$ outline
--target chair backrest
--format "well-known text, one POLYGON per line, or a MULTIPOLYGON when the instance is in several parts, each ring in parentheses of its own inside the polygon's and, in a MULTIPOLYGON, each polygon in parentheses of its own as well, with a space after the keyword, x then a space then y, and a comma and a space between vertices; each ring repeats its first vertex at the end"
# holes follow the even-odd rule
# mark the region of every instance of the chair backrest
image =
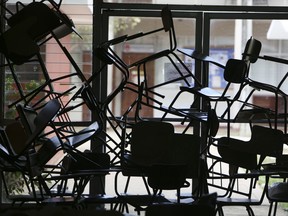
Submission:
POLYGON ((27 134, 20 121, 17 121, 10 124, 9 124, 5 127, 5 131, 1 132, 2 133, 6 133, 2 136, 6 135, 6 141, 7 149, 10 150, 10 154, 17 155, 21 155, 26 147, 25 145, 28 137, 27 134))
POLYGON ((247 63, 243 60, 233 59, 229 59, 226 64, 224 72, 224 78, 227 82, 240 84, 244 82, 248 67, 247 68, 247 63))
POLYGON ((188 178, 192 178, 199 179, 200 177, 200 147, 201 143, 200 136, 192 134, 184 134, 176 133, 172 136, 171 143, 171 147, 165 151, 167 156, 168 154, 171 165, 172 164, 182 164, 186 165, 187 168, 185 173, 185 177, 188 178))
POLYGON ((59 111, 60 111, 61 105, 58 99, 53 99, 49 101, 48 101, 38 114, 34 121, 35 127, 35 129, 32 134, 28 137, 27 144, 33 143, 35 140, 39 138, 39 136, 44 130, 52 121, 56 116, 59 111))
POLYGON ((169 148, 169 144, 171 140, 171 138, 174 133, 174 128, 172 124, 164 122, 152 121, 142 121, 133 125, 131 135, 131 154, 134 162, 139 165, 148 166, 152 164, 159 163, 166 161, 168 156, 165 151, 165 148, 169 148))
POLYGON ((167 32, 169 32, 170 42, 170 50, 175 50, 177 46, 177 43, 175 31, 173 21, 172 13, 168 6, 164 6, 166 7, 162 8, 161 14, 162 22, 164 29, 167 32))
POLYGON ((17 110, 19 114, 20 121, 14 123, 6 126, 5 131, 10 143, 11 148, 14 154, 19 155, 24 153, 28 149, 33 146, 33 142, 37 140, 41 134, 56 115, 59 111, 61 106, 57 99, 53 99, 46 103, 46 105, 42 108, 40 112, 38 113, 34 110, 32 108, 24 107, 21 105, 17 105, 17 110), (16 132, 17 136, 14 136, 16 132))
POLYGON ((28 135, 32 134, 35 129, 35 125, 34 121, 38 114, 35 110, 30 107, 26 106, 24 106, 21 104, 17 104, 16 107, 16 109, 18 113, 20 120, 25 130, 28 135))
POLYGON ((249 149, 250 152, 254 152, 260 155, 267 156, 276 157, 282 155, 283 151, 284 139, 284 135, 282 131, 277 129, 270 128, 258 125, 254 125, 252 128, 252 132, 250 142, 249 140, 249 144, 251 147, 249 149))
POLYGON ((163 6, 161 13, 162 23, 165 31, 169 31, 172 27, 173 29, 173 20, 171 10, 167 7, 169 6, 165 6, 164 8, 163 6))
POLYGON ((230 164, 248 169, 257 169, 262 163, 266 156, 276 157, 281 155, 283 150, 283 132, 279 130, 265 127, 264 126, 254 125, 251 132, 251 137, 249 141, 245 141, 237 139, 227 137, 223 137, 218 140, 218 151, 222 158, 222 160, 230 164), (257 162, 257 155, 260 155, 260 158, 257 162))
POLYGON ((209 137, 215 137, 217 135, 219 128, 220 122, 219 124, 219 119, 215 110, 216 109, 211 109, 209 110, 208 110, 207 127, 208 132, 207 130, 207 132, 209 137))
POLYGON ((156 164, 183 165, 187 167, 184 173, 186 178, 199 178, 200 154, 200 138, 198 135, 188 134, 182 134, 174 133, 174 127, 171 123, 154 121, 142 121, 133 125, 131 135, 131 158, 135 164, 146 167, 156 164))
MULTIPOLYGON (((226 63, 224 71, 224 78, 227 82, 227 84, 225 88, 222 93, 222 97, 225 97, 227 92, 229 88, 232 83, 237 84, 239 84, 239 88, 234 95, 232 101, 236 101, 239 98, 243 88, 245 85, 245 77, 247 76, 248 66, 247 62, 243 60, 233 59, 229 59, 226 63)), ((222 115, 223 116, 229 111, 227 110, 231 107, 228 107, 224 112, 222 115)))
POLYGON ((255 63, 258 59, 262 46, 261 42, 253 37, 251 36, 249 40, 247 42, 245 46, 244 53, 243 52, 243 57, 242 59, 251 63, 255 63))
POLYGON ((47 102, 47 103, 40 111, 34 121, 36 127, 35 131, 40 131, 44 130, 48 123, 52 121, 59 111, 61 107, 60 103, 59 103, 58 99, 54 99, 47 102))
POLYGON ((217 146, 218 152, 221 157, 222 158, 218 160, 229 164, 237 167, 241 167, 250 170, 256 169, 258 164, 257 163, 257 155, 256 153, 247 151, 248 142, 242 140, 236 139, 229 137, 222 137, 218 139, 218 144, 217 146))

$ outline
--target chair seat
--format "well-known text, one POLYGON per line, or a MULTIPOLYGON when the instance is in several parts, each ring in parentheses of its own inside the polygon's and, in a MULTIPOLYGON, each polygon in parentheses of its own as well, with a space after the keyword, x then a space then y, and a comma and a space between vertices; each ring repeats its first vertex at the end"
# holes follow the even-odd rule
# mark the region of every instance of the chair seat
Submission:
POLYGON ((216 99, 222 98, 225 99, 229 98, 229 96, 225 96, 223 97, 221 93, 211 88, 207 87, 203 88, 191 87, 185 86, 181 86, 180 89, 182 91, 186 91, 190 92, 194 94, 198 94, 204 97, 207 97, 211 99, 211 100, 216 99))
POLYGON ((234 198, 228 197, 218 197, 216 201, 217 205, 233 206, 235 205, 239 206, 244 205, 242 206, 250 205, 248 206, 255 204, 259 204, 259 200, 257 199, 241 198, 236 198, 232 197, 234 198))
POLYGON ((275 183, 268 189, 267 196, 270 201, 271 200, 279 202, 287 202, 288 200, 288 182, 277 182, 279 183, 275 183))
POLYGON ((152 204, 153 201, 153 204, 158 203, 170 203, 171 201, 163 196, 164 195, 159 195, 155 196, 151 195, 135 194, 123 194, 118 197, 120 202, 122 201, 131 205, 135 207, 146 206, 148 206, 152 204))
POLYGON ((198 120, 202 122, 207 122, 208 118, 208 112, 200 111, 196 111, 196 110, 192 108, 190 109, 177 109, 177 111, 185 116, 189 117, 190 119, 194 119, 198 120))
POLYGON ((76 135, 71 135, 73 136, 68 137, 68 144, 74 147, 77 147, 87 141, 91 139, 91 138, 99 129, 100 128, 98 122, 94 122, 86 128, 85 128, 77 133, 76 135))
POLYGON ((88 152, 76 153, 71 152, 70 155, 66 156, 62 164, 68 174, 72 173, 88 173, 86 174, 93 173, 105 173, 109 170, 110 166, 110 156, 106 153, 99 153, 87 151, 88 152))
MULTIPOLYGON (((46 199, 42 201, 43 204, 47 204, 51 203, 56 204, 74 204, 76 202, 76 198, 71 196, 67 197, 54 197, 46 199)), ((77 201, 79 201, 78 199, 77 201)))
POLYGON ((37 194, 35 197, 33 194, 18 194, 20 195, 14 194, 16 195, 9 195, 6 197, 14 203, 14 204, 17 203, 34 202, 42 202, 43 200, 48 198, 48 196, 42 196, 41 194, 37 194))
POLYGON ((103 204, 108 203, 115 203, 119 202, 119 200, 117 196, 114 196, 102 194, 97 194, 99 195, 92 196, 88 195, 90 196, 84 196, 85 200, 85 203, 105 203, 103 204))
POLYGON ((272 116, 271 110, 262 108, 253 108, 249 109, 244 109, 239 111, 235 118, 236 123, 237 122, 242 122, 240 121, 247 122, 247 119, 252 120, 255 122, 256 120, 259 121, 261 120, 267 122, 269 119, 270 121, 271 114, 272 116))
POLYGON ((199 52, 198 52, 195 50, 191 49, 181 48, 182 49, 177 49, 179 52, 187 56, 195 59, 198 60, 206 62, 209 62, 214 64, 220 67, 221 68, 225 68, 225 64, 224 66, 223 64, 219 62, 215 59, 210 56, 208 56, 199 52))

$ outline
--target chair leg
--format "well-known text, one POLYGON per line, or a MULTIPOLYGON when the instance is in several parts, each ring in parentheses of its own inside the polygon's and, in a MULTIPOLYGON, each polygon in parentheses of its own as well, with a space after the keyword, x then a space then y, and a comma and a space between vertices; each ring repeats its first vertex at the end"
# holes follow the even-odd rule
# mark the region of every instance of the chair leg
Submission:
POLYGON ((268 216, 271 216, 271 214, 273 206, 273 202, 271 200, 270 202, 268 214, 268 216))
POLYGON ((125 186, 124 193, 127 193, 128 189, 128 186, 130 182, 131 177, 129 176, 128 175, 127 180, 125 186))
MULTIPOLYGON (((172 110, 170 109, 172 108, 174 104, 183 92, 184 91, 179 91, 174 98, 168 107, 168 110, 172 110)), ((161 121, 163 121, 168 113, 168 111, 166 111, 161 118, 161 121)))
POLYGON ((118 212, 124 213, 125 211, 128 215, 129 213, 129 211, 127 203, 119 203, 115 205, 113 210, 116 211, 120 211, 118 212), (117 209, 118 207, 118 210, 117 209))
POLYGON ((278 202, 275 202, 274 205, 274 211, 273 216, 277 216, 276 215, 278 204, 278 202))
POLYGON ((255 216, 253 209, 252 210, 251 206, 246 206, 246 210, 247 210, 249 216, 255 216))
POLYGON ((215 213, 216 216, 217 213, 217 211, 219 216, 224 216, 224 214, 222 206, 217 206, 215 213))

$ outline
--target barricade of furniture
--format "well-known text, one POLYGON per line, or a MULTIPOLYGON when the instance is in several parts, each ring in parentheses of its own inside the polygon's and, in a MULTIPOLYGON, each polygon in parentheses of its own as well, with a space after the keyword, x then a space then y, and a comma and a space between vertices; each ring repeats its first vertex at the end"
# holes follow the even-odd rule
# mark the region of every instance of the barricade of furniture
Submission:
POLYGON ((53 1, 34 1, 27 5, 18 2, 19 10, 6 21, 10 28, 0 34, 1 52, 8 63, 2 66, 10 70, 20 96, 9 105, 9 109, 16 106, 18 114, 14 124, 1 128, 0 156, 1 174, 8 198, 15 202, 24 202, 49 203, 57 200, 71 200, 75 203, 84 202, 107 203, 116 204, 110 208, 123 212, 132 205, 138 213, 147 210, 146 215, 153 215, 153 212, 180 211, 174 208, 192 209, 215 189, 219 191, 212 208, 208 209, 207 215, 213 215, 215 209, 220 215, 224 215, 223 206, 245 206, 249 215, 254 215, 251 205, 261 205, 266 193, 271 205, 270 214, 274 203, 288 201, 280 195, 287 186, 286 182, 271 187, 267 186, 270 178, 280 173, 282 177, 286 175, 286 168, 279 166, 279 161, 283 157, 283 145, 286 141, 287 105, 286 94, 280 89, 288 75, 284 76, 278 86, 274 86, 252 80, 249 75, 250 64, 255 63, 260 58, 286 64, 285 60, 267 56, 260 56, 262 43, 253 37, 247 41, 242 59, 229 59, 224 65, 197 51, 178 48, 172 13, 167 5, 160 12, 163 26, 158 29, 133 35, 125 35, 99 44, 94 50, 94 55, 101 61, 102 67, 87 78, 82 72, 70 54, 60 41, 62 37, 73 32, 77 33, 71 20, 60 11, 60 6, 53 1), (127 65, 113 50, 114 45, 155 33, 163 31, 169 34, 170 47, 127 65), (178 55, 176 51, 204 64, 204 74, 208 64, 215 64, 223 69, 223 77, 228 83, 223 92, 219 93, 199 82, 178 55), (52 79, 40 54, 40 47, 53 38, 77 72, 52 79), (17 73, 14 69, 14 65, 23 65, 32 61, 37 61, 45 79, 44 83, 31 92, 26 93, 19 82, 17 73), (177 78, 154 85, 149 85, 146 64, 151 61, 156 61, 166 57, 174 67, 177 78), (121 76, 119 83, 103 101, 97 98, 91 85, 92 81, 100 77, 108 65, 112 65, 121 76), (106 176, 115 171, 115 195, 106 199, 104 184, 99 195, 93 198, 83 192, 91 179, 98 178, 101 183, 106 176), (27 184, 29 196, 11 196, 6 186, 5 172, 20 172, 27 184), (96 116, 96 120, 78 132, 69 117, 69 112, 85 104, 96 116), (264 107, 257 106, 248 101, 257 89, 272 92, 276 97, 275 109, 271 110, 264 107), (157 92, 157 88, 181 80, 187 85, 181 86, 179 92, 167 108, 162 105, 162 100, 166 96, 157 92), (247 141, 231 137, 230 125, 237 121, 251 124, 251 139, 247 141), (133 94, 133 101, 118 117, 110 107, 116 97, 124 92, 133 94), (81 85, 76 85, 60 93, 54 87, 55 82, 73 76, 79 77, 81 85), (192 93, 194 99, 188 109, 172 107, 182 92, 192 93), (165 118, 169 113, 189 123, 182 132, 174 132, 174 126, 165 118), (128 190, 133 177, 141 178, 144 184, 145 194, 130 194, 128 190), (163 117, 159 120, 146 119, 140 113, 143 106, 163 112, 163 117), (80 151, 77 147, 91 140, 105 148, 103 152, 80 151), (252 199, 252 190, 261 176, 265 177, 266 182, 259 200, 252 199), (198 134, 189 134, 187 129, 196 121, 200 122, 206 133, 198 134), (172 202, 161 194, 165 190, 176 190, 176 202, 172 202), (227 136, 218 138, 217 133, 221 121, 226 122, 227 136), (232 83, 240 84, 237 93, 231 97, 225 95, 232 83), (235 118, 231 118, 230 113, 232 107, 235 102, 243 104, 235 118), (244 101, 239 100, 242 90, 247 87, 252 87, 252 91, 244 101), (273 171, 265 162, 266 157, 271 157, 278 161, 273 171), (244 181, 250 181, 248 193, 235 188, 244 181), (137 82, 129 81, 130 69, 137 67, 137 82), (217 105, 220 101, 226 103, 226 107, 221 115, 216 113, 217 105), (119 183, 120 174, 127 179, 122 192, 119 183), (183 196, 179 190, 184 187, 191 188, 188 196, 183 196), (279 98, 283 99, 284 114, 279 114, 279 98), (182 201, 187 197, 193 199, 189 205, 182 205, 182 201), (64 103, 63 97, 68 93, 72 94, 70 100, 64 103), (106 131, 106 122, 112 128, 113 136, 106 131), (283 116, 284 130, 280 130, 278 125, 283 116), (10 135, 17 129, 20 139, 10 135), (67 190, 67 183, 72 181, 72 191, 67 190), (201 106, 195 109, 194 105, 199 98, 201 106), (142 68, 144 72, 144 80, 140 79, 142 68), (70 103, 82 98, 80 104, 70 103), (38 16, 38 21, 34 21, 32 14, 38 16), (245 197, 235 199, 234 194, 245 197), (258 113, 263 117, 257 122, 258 113), (131 119, 132 109, 135 115, 131 119), (217 149, 216 155, 211 149, 217 149))

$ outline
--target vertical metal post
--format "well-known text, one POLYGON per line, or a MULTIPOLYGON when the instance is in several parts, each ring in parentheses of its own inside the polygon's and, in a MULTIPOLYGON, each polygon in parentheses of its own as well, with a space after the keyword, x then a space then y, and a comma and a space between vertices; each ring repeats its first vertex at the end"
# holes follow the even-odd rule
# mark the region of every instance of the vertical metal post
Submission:
MULTIPOLYGON (((92 41, 93 46, 92 55, 92 73, 96 73, 101 68, 101 64, 100 60, 96 58, 93 54, 94 47, 101 42, 102 38, 103 30, 103 26, 106 26, 105 25, 102 21, 102 10, 103 0, 94 0, 93 3, 93 31, 92 33, 93 37, 92 41)), ((100 101, 103 97, 103 94, 106 94, 105 80, 104 82, 102 74, 100 74, 98 79, 94 79, 92 82, 92 89, 96 97, 100 99, 100 101)), ((92 179, 90 182, 90 190, 89 192, 91 196, 103 193, 102 188, 103 187, 105 187, 105 179, 101 180, 97 178, 98 179, 92 179)), ((99 120, 98 118, 97 120, 97 114, 92 112, 92 121, 99 120)), ((92 148, 96 151, 99 152, 103 152, 104 148, 100 146, 100 147, 96 149, 92 148)), ((97 145, 94 140, 91 140, 91 145, 97 145)), ((104 126, 104 130, 106 127, 106 122, 103 122, 104 126)))
MULTIPOLYGON (((0 125, 4 125, 4 112, 5 94, 5 67, 0 67, 0 83, 1 81, 0 90, 1 93, 0 102, 1 103, 0 110, 1 115, 0 120, 0 125)), ((5 18, 4 20, 5 14, 5 10, 1 5, 0 8, 0 32, 2 33, 5 29, 5 18)), ((3 202, 3 195, 2 191, 6 191, 4 190, 3 189, 3 185, 2 178, 0 178, 0 189, 1 193, 0 198, 0 206, 3 202)), ((0 63, 2 66, 5 62, 5 59, 3 55, 1 53, 0 56, 0 63)), ((1 3, 2 5, 2 2, 1 3)))

